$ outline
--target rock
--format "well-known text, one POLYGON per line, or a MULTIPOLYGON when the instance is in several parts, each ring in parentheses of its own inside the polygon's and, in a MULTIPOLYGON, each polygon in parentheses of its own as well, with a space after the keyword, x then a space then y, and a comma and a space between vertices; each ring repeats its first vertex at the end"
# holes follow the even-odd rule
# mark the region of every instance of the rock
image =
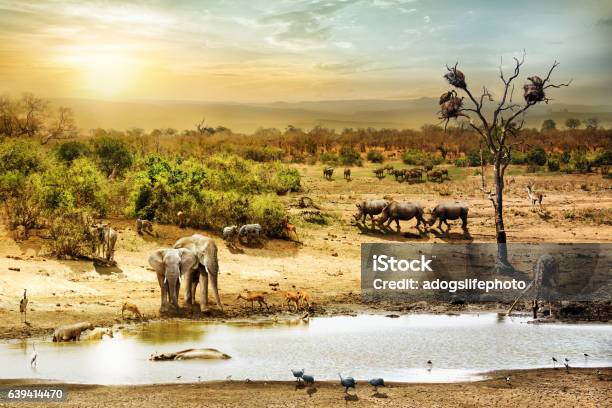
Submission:
POLYGON ((338 253, 337 252, 333 252, 331 255, 331 256, 336 257, 338 257, 338 253))
POLYGON ((393 318, 399 318, 400 316, 396 314, 389 314, 384 317, 393 318))

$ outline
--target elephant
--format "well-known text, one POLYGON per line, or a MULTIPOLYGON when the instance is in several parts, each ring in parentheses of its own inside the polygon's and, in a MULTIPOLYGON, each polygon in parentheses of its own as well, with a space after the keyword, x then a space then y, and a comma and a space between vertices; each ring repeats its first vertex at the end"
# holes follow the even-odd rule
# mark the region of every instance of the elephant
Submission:
POLYGON ((210 277, 211 286, 217 305, 222 312, 223 308, 218 290, 218 275, 219 269, 217 253, 217 245, 213 239, 197 234, 187 237, 183 237, 176 241, 174 248, 183 248, 191 250, 197 257, 199 264, 196 274, 193 274, 194 270, 191 270, 185 277, 190 286, 185 290, 185 303, 188 305, 193 305, 193 299, 195 296, 198 283, 201 285, 200 290, 201 295, 200 306, 202 312, 207 311, 208 295, 208 280, 210 277))
MULTIPOLYGON (((160 312, 165 312, 169 303, 174 309, 174 311, 178 311, 178 301, 180 289, 180 278, 184 276, 190 279, 193 270, 197 269, 198 265, 198 259, 191 250, 183 248, 178 249, 174 248, 167 248, 154 251, 149 257, 148 261, 151 266, 156 272, 161 291, 161 303, 160 312)), ((190 292, 190 286, 188 283, 186 292, 190 292)))
POLYGON ((93 330, 94 326, 88 322, 82 322, 74 324, 62 326, 58 328, 54 331, 53 338, 53 342, 73 341, 78 341, 82 332, 88 330, 93 330))

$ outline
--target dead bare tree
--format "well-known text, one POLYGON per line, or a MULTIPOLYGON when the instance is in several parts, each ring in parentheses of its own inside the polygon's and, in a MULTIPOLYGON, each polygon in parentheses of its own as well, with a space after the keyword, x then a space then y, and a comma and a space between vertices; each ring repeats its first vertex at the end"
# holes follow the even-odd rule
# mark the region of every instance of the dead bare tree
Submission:
POLYGON ((74 116, 72 109, 65 107, 59 107, 58 109, 57 116, 52 124, 49 126, 47 134, 42 137, 41 142, 42 144, 46 144, 50 139, 64 139, 76 136, 77 129, 76 126, 74 116))
POLYGON ((445 93, 441 99, 441 119, 447 123, 451 119, 456 119, 461 116, 469 118, 469 126, 480 135, 485 147, 489 149, 493 157, 495 191, 482 189, 491 201, 495 212, 496 239, 498 246, 498 270, 514 270, 509 263, 506 244, 507 240, 504 223, 503 210, 504 177, 505 171, 510 162, 512 149, 517 143, 518 136, 523 126, 527 110, 538 103, 543 102, 547 103, 551 100, 546 95, 546 90, 550 88, 557 88, 569 86, 571 82, 556 84, 551 83, 551 75, 559 63, 555 60, 545 78, 534 76, 527 78, 531 83, 524 85, 524 104, 512 102, 515 86, 514 82, 518 77, 525 60, 525 51, 520 59, 514 58, 515 63, 513 73, 507 78, 500 63, 500 77, 503 84, 503 91, 500 99, 496 101, 485 86, 479 96, 475 97, 470 90, 465 79, 465 75, 457 69, 458 62, 451 68, 446 66, 448 72, 443 76, 453 87, 463 91, 473 106, 469 107, 463 107, 463 98, 459 99, 454 90, 445 93), (484 108, 487 102, 493 103, 494 107, 492 114, 488 114, 484 108))

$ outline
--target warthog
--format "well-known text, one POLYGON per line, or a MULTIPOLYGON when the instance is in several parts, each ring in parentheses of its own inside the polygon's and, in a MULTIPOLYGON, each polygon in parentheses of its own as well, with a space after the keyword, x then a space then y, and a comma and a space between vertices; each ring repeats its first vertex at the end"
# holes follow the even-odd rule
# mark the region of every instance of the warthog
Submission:
POLYGON ((438 229, 442 229, 442 222, 444 222, 450 230, 450 226, 446 220, 453 220, 462 219, 462 228, 467 229, 467 218, 469 209, 467 203, 457 202, 439 203, 431 212, 431 217, 428 224, 431 226, 435 223, 436 219, 439 219, 438 229))
POLYGON ((349 180, 351 179, 351 169, 349 168, 345 168, 344 171, 344 179, 349 180))
POLYGON ((245 237, 249 243, 253 240, 260 241, 262 234, 262 228, 260 224, 247 224, 240 227, 238 235, 240 241, 243 242, 245 237))
POLYGON ((235 225, 231 225, 223 228, 223 239, 228 243, 233 244, 238 235, 239 231, 239 227, 235 225))
POLYGON ((385 177, 384 176, 384 168, 378 168, 374 170, 373 169, 373 174, 374 173, 376 177, 381 178, 385 177))
POLYGON ((136 222, 136 230, 139 235, 141 235, 145 232, 148 233, 152 235, 153 233, 153 224, 151 221, 144 219, 137 219, 136 222))
POLYGON ((356 203, 357 210, 358 208, 358 213, 354 215, 355 220, 360 221, 360 220, 365 224, 366 217, 369 215, 372 221, 372 225, 374 225, 374 215, 380 214, 383 210, 389 203, 389 200, 378 199, 376 200, 364 200, 356 203))
POLYGON ((387 223, 386 228, 389 228, 392 221, 396 221, 397 230, 399 233, 400 229, 400 220, 406 221, 416 217, 417 221, 417 229, 422 223, 426 227, 426 222, 423 217, 423 209, 419 204, 410 202, 399 202, 393 201, 383 208, 380 216, 375 220, 381 228, 386 221, 387 223))
POLYGON ((332 176, 333 176, 334 168, 330 167, 325 167, 323 170, 323 174, 326 179, 331 180, 332 176))

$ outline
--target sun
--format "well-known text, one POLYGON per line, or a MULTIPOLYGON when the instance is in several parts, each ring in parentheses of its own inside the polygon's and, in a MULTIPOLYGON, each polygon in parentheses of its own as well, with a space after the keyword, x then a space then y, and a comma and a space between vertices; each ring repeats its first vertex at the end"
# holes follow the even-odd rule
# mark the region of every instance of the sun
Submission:
POLYGON ((130 87, 135 79, 137 68, 137 61, 125 53, 114 50, 97 50, 85 47, 80 50, 76 50, 59 58, 59 62, 74 71, 77 76, 78 86, 82 88, 85 92, 97 97, 112 98, 120 96, 126 92, 130 87))

